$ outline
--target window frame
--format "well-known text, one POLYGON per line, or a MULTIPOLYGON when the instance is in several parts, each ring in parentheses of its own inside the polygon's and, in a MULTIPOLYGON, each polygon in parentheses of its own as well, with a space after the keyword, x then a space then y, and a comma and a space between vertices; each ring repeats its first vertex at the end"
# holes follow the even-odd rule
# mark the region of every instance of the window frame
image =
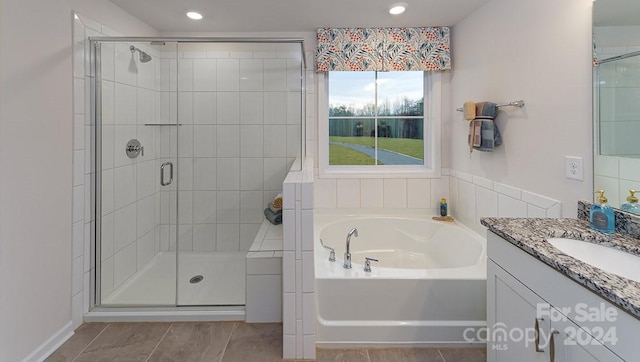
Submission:
POLYGON ((424 108, 425 112, 423 120, 424 159, 425 165, 329 165, 329 73, 319 73, 318 80, 318 172, 320 178, 441 178, 441 145, 442 109, 441 105, 442 97, 442 77, 440 72, 424 72, 424 108))

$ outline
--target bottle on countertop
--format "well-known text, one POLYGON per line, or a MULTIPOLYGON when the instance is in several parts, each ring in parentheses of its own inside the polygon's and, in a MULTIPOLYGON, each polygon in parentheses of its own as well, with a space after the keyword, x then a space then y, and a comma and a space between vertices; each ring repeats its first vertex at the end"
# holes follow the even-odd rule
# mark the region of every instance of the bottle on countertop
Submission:
POLYGON ((604 195, 604 190, 598 190, 594 193, 600 194, 595 200, 590 209, 590 224, 591 228, 604 233, 615 233, 615 218, 613 208, 607 204, 608 200, 604 195))
POLYGON ((448 208, 446 199, 444 198, 443 197, 440 201, 440 215, 443 217, 447 216, 448 212, 448 208))
POLYGON ((625 202, 621 205, 621 209, 624 211, 638 215, 640 215, 640 204, 638 203, 638 199, 639 198, 635 197, 636 190, 631 189, 630 191, 629 189, 630 194, 631 195, 626 198, 626 202, 625 202))

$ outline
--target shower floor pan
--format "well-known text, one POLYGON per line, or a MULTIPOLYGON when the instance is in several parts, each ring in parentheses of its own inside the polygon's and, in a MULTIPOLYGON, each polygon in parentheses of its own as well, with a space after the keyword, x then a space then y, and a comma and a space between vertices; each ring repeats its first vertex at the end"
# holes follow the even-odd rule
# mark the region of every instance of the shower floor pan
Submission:
POLYGON ((245 305, 245 260, 246 252, 180 252, 178 260, 178 279, 176 284, 176 252, 161 252, 103 300, 102 306, 169 305, 190 306, 245 305), (189 282, 196 276, 203 276, 202 280, 196 283, 189 282), (176 304, 176 285, 178 298, 176 304))

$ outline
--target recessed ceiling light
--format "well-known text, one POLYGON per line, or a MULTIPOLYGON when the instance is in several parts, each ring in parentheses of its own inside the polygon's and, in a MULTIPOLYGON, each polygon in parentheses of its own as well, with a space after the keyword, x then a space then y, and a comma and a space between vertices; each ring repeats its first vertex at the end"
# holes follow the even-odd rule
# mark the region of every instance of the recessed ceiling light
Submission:
POLYGON ((200 20, 203 18, 202 14, 192 11, 190 11, 186 13, 187 17, 194 20, 200 20))
POLYGON ((389 10, 389 13, 393 15, 397 15, 402 13, 406 10, 407 4, 405 3, 395 3, 397 4, 393 4, 389 10))

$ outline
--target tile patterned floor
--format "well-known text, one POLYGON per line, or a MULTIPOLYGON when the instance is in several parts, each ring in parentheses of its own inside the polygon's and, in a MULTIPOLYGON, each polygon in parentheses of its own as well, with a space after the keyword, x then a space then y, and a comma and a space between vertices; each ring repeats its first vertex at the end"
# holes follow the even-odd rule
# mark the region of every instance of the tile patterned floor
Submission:
MULTIPOLYGON (((45 361, 51 362, 68 361, 179 361, 259 362, 282 361, 282 325, 278 323, 248 324, 241 322, 185 322, 183 323, 87 323, 79 327, 73 336, 45 361)), ((361 349, 317 349, 317 361, 356 362, 432 362, 475 362, 486 361, 485 349, 479 348, 363 348, 361 349)))

